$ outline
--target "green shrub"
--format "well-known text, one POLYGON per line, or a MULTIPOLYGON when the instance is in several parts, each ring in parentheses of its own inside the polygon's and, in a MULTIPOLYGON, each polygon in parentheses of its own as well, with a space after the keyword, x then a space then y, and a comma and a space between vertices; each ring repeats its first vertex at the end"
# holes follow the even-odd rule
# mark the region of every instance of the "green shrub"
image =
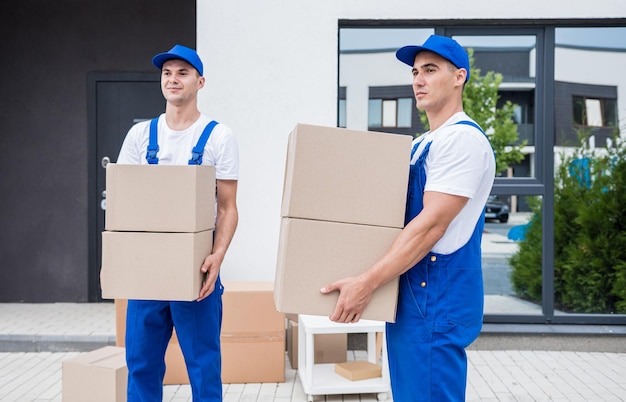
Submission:
MULTIPOLYGON (((562 154, 562 162, 556 171, 554 217, 554 286, 556 307, 564 311, 582 313, 626 313, 626 144, 615 136, 612 141, 613 146, 598 151, 583 145, 568 156, 562 154)), ((518 251, 510 260, 512 270, 511 279, 513 288, 520 297, 541 302, 541 243, 542 217, 540 201, 536 199, 532 204, 533 218, 528 226, 525 239, 520 242, 518 251)), ((581 134, 581 143, 586 144, 586 137, 581 134)))

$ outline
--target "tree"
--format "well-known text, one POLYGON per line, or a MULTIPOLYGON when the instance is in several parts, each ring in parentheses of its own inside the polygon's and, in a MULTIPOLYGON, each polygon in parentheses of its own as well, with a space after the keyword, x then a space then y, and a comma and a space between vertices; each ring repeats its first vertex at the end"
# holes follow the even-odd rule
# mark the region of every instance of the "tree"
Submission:
MULTIPOLYGON (((503 78, 502 74, 491 71, 481 76, 481 70, 474 66, 473 48, 468 50, 470 65, 470 79, 465 85, 463 96, 463 107, 465 112, 482 127, 489 138, 496 155, 496 172, 504 172, 510 165, 520 162, 524 157, 521 148, 526 145, 526 140, 516 145, 519 137, 516 124, 513 119, 514 106, 509 100, 500 108, 495 107, 499 98, 498 90, 503 78)), ((420 120, 428 130, 428 122, 425 112, 420 111, 420 120)))

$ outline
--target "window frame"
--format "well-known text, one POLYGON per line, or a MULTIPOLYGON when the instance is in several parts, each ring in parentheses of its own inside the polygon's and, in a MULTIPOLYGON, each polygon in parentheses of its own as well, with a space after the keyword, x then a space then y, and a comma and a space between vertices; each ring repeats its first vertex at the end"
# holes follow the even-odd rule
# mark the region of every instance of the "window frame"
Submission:
MULTIPOLYGON (((622 27, 626 26, 626 18, 608 19, 595 19, 570 21, 564 20, 413 20, 385 21, 385 27, 394 28, 433 28, 436 34, 448 36, 471 35, 471 36, 484 35, 503 36, 510 35, 534 35, 536 39, 536 56, 534 113, 535 165, 534 177, 496 177, 492 194, 497 195, 515 194, 520 195, 539 195, 542 199, 542 220, 544 224, 542 230, 542 315, 494 314, 485 314, 484 323, 551 324, 624 324, 626 315, 596 314, 579 314, 555 315, 554 282, 554 183, 555 113, 555 28, 565 28, 622 27)), ((379 20, 339 20, 339 28, 382 28, 379 20)))

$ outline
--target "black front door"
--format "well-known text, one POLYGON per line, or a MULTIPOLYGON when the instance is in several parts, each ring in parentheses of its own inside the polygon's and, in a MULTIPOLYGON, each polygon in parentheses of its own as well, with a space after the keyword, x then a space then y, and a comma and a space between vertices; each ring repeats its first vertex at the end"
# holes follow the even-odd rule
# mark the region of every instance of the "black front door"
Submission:
POLYGON ((101 234, 104 229, 104 220, 106 205, 105 181, 106 177, 105 165, 109 162, 115 163, 125 136, 131 126, 137 122, 153 118, 164 112, 165 102, 160 89, 160 73, 94 73, 89 75, 89 168, 89 202, 88 206, 89 220, 89 301, 101 301, 101 292, 99 279, 101 263, 101 234))

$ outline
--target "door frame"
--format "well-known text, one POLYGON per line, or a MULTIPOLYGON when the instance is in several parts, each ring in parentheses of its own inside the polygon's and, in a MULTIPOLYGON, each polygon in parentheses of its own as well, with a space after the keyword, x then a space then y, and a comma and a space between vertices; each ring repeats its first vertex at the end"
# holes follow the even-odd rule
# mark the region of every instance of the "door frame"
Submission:
POLYGON ((98 258, 98 225, 99 199, 97 185, 97 170, 99 166, 97 151, 97 112, 98 108, 97 101, 97 91, 98 83, 105 82, 160 82, 160 72, 89 72, 87 76, 87 111, 88 129, 87 133, 88 155, 87 159, 88 187, 87 191, 88 195, 87 213, 88 231, 88 284, 88 302, 102 302, 99 277, 101 262, 98 258))

